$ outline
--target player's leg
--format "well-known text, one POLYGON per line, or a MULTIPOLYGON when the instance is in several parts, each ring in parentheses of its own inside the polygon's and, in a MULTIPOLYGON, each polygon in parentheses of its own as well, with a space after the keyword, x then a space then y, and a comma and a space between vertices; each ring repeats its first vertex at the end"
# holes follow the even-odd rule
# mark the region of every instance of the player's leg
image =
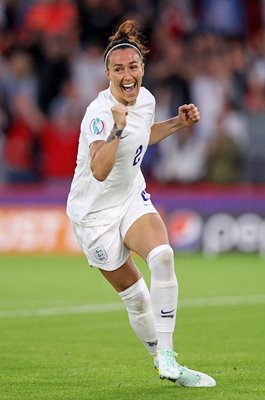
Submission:
POLYGON ((135 332, 149 352, 151 354, 155 354, 157 342, 157 337, 149 292, 144 280, 130 256, 130 250, 125 246, 121 237, 119 223, 115 220, 110 223, 105 222, 100 214, 98 220, 106 223, 101 225, 86 227, 72 223, 78 240, 87 258, 90 265, 99 268, 102 274, 116 290, 127 307, 130 323, 135 332))
POLYGON ((173 345, 172 340, 175 323, 178 291, 177 282, 174 267, 173 250, 169 247, 167 232, 164 223, 151 202, 149 193, 140 190, 132 196, 126 206, 126 210, 122 218, 120 230, 126 246, 137 253, 148 262, 151 272, 151 286, 150 290, 152 307, 154 314, 158 338, 158 343, 159 349, 154 359, 155 365, 159 372, 161 377, 165 377, 169 379, 176 379, 179 375, 179 369, 175 359, 175 354, 172 349, 173 345))
POLYGON ((173 350, 173 334, 175 325, 178 295, 178 286, 174 268, 174 254, 168 242, 167 232, 164 224, 159 214, 152 213, 148 213, 137 219, 128 230, 125 236, 124 241, 127 247, 134 251, 146 260, 151 271, 151 288, 150 286, 151 301, 156 323, 156 327, 158 335, 158 349, 162 349, 173 350))
POLYGON ((130 256, 121 267, 113 271, 109 271, 101 269, 100 270, 104 277, 105 277, 118 293, 125 304, 127 309, 130 323, 137 336, 141 340, 145 347, 151 355, 155 355, 157 348, 157 337, 154 318, 148 289, 145 282, 130 256))
POLYGON ((177 386, 198 387, 211 387, 216 385, 215 380, 206 374, 196 371, 191 370, 178 364, 175 359, 176 355, 173 350, 173 342, 172 338, 175 325, 176 312, 177 308, 178 290, 177 281, 174 270, 174 257, 173 252, 169 245, 165 226, 162 220, 158 214, 151 213, 140 216, 130 227, 127 232, 124 239, 126 246, 140 255, 146 260, 151 271, 151 300, 155 318, 158 337, 158 350, 154 359, 156 368, 157 368, 161 377, 169 379, 175 382, 177 386), (175 373, 176 377, 172 378, 171 373, 175 373))

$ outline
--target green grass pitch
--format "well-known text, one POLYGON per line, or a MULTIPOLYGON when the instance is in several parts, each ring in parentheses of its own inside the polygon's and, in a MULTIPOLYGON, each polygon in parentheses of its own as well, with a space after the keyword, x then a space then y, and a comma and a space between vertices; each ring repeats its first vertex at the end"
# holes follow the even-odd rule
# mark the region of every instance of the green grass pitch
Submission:
MULTIPOLYGON (((179 354, 179 362, 212 375, 217 380, 218 386, 214 388, 180 388, 167 381, 160 380, 149 356, 130 328, 127 315, 117 295, 96 269, 88 268, 84 256, 0 256, 0 400, 7 400, 156 400, 176 399, 187 400, 264 400, 265 393, 265 260, 256 255, 228 254, 211 260, 197 254, 176 257, 176 267, 180 290, 180 302, 174 339, 175 349, 179 354), (106 309, 106 304, 110 304, 111 311, 106 309), (88 307, 95 304, 95 308, 88 307)), ((149 271, 145 264, 137 259, 138 266, 149 284, 149 271)))

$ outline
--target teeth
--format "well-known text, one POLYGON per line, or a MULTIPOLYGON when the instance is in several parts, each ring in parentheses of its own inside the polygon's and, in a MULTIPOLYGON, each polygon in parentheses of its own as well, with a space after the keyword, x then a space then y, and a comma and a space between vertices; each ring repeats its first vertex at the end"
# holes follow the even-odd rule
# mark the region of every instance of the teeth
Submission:
POLYGON ((132 84, 124 84, 123 87, 128 88, 132 87, 133 85, 134 87, 134 83, 130 83, 132 84))

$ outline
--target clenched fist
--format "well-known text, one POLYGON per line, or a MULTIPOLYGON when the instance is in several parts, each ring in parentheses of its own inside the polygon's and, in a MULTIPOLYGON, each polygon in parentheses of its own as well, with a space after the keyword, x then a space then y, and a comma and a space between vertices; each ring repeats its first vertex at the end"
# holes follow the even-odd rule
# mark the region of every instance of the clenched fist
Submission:
POLYGON ((111 110, 114 121, 118 129, 124 129, 124 128, 126 125, 126 117, 128 114, 128 108, 124 105, 120 103, 116 104, 111 108, 111 110))
POLYGON ((187 127, 192 125, 196 123, 200 120, 200 113, 197 107, 193 104, 185 104, 181 106, 180 106, 178 110, 179 112, 179 118, 184 127, 187 127))

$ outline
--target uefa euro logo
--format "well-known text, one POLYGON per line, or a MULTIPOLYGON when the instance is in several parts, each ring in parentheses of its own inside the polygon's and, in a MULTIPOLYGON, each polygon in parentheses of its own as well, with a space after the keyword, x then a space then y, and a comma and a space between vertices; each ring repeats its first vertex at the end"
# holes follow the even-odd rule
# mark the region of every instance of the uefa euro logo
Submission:
POLYGON ((104 124, 102 120, 99 119, 101 118, 96 118, 92 120, 90 124, 90 129, 91 133, 95 135, 100 134, 102 133, 104 128, 104 124))

